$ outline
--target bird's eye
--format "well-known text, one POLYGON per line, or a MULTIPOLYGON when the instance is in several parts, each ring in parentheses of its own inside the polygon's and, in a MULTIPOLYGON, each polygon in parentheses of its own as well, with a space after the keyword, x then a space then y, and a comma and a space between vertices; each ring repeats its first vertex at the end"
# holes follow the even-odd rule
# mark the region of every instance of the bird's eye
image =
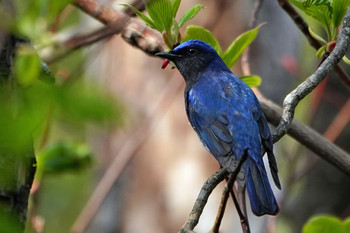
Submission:
POLYGON ((187 50, 187 54, 189 55, 193 55, 197 53, 197 50, 192 48, 191 48, 187 50))

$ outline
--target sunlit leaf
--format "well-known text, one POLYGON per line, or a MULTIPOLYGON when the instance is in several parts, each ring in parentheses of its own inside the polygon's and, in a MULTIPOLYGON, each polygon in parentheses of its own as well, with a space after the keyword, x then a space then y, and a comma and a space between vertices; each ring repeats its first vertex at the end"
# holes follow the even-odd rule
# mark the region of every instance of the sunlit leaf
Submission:
POLYGON ((219 43, 216 39, 214 35, 208 30, 200 26, 193 25, 189 25, 186 29, 185 38, 184 36, 183 42, 188 40, 195 39, 201 40, 207 43, 213 47, 218 53, 221 57, 222 53, 222 51, 219 43))
POLYGON ((242 34, 233 41, 223 55, 223 60, 228 67, 232 67, 233 66, 244 51, 253 41, 256 37, 262 25, 261 23, 259 26, 242 34))
POLYGON ((196 5, 190 9, 186 11, 179 21, 178 24, 179 27, 182 27, 183 25, 184 24, 196 16, 200 10, 204 8, 205 7, 201 4, 198 4, 196 5))
POLYGON ((162 32, 164 30, 169 32, 172 24, 173 16, 173 11, 172 6, 169 0, 149 0, 146 4, 146 10, 153 21, 157 26, 157 28, 162 29, 158 31, 162 32))
POLYGON ((172 0, 171 2, 172 10, 172 15, 174 19, 175 17, 177 12, 180 4, 181 2, 181 0, 172 0))
POLYGON ((260 85, 261 83, 261 78, 259 76, 255 75, 248 75, 246 76, 240 76, 239 78, 244 82, 250 87, 256 87, 260 85))
MULTIPOLYGON (((350 0, 333 0, 332 3, 333 14, 332 15, 332 24, 333 30, 337 31, 339 26, 341 25, 342 19, 343 19, 350 4, 350 0)), ((334 37, 333 39, 335 39, 334 37)))
POLYGON ((344 228, 344 226, 341 220, 333 216, 332 216, 326 215, 328 216, 317 216, 313 217, 307 221, 307 222, 303 227, 302 233, 336 233, 334 232, 341 233, 345 233, 344 228))
POLYGON ((330 38, 331 40, 331 31, 330 31, 332 12, 332 8, 330 4, 330 1, 319 1, 299 0, 290 0, 292 3, 306 14, 310 16, 319 22, 326 32, 329 40, 330 38))

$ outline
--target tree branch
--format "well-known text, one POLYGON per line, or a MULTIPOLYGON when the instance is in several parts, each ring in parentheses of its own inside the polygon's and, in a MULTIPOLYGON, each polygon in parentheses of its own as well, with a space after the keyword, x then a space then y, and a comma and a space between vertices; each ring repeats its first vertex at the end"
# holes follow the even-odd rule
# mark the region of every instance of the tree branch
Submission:
POLYGON ((318 86, 318 85, 326 76, 336 65, 342 58, 345 54, 347 50, 350 40, 350 8, 349 8, 343 20, 342 26, 338 37, 336 45, 334 49, 321 65, 317 68, 315 72, 290 93, 285 97, 283 104, 283 111, 282 118, 273 136, 275 142, 279 140, 282 136, 286 134, 289 128, 294 116, 294 112, 296 107, 299 102, 313 90, 318 86))
MULTIPOLYGON (((323 159, 327 161, 348 175, 350 175, 350 155, 340 148, 334 144, 329 141, 321 135, 311 128, 307 126, 295 119, 291 123, 288 133, 291 136, 308 148, 323 159)), ((276 126, 278 125, 281 118, 282 113, 282 109, 277 105, 271 101, 264 98, 259 98, 259 100, 265 113, 267 120, 271 123, 276 126)))
POLYGON ((181 233, 188 233, 193 232, 193 230, 198 223, 201 215, 209 197, 211 193, 220 182, 225 179, 229 173, 227 172, 225 168, 221 168, 211 176, 207 179, 207 180, 203 185, 199 194, 196 200, 192 210, 187 221, 186 222, 181 228, 179 231, 181 233))

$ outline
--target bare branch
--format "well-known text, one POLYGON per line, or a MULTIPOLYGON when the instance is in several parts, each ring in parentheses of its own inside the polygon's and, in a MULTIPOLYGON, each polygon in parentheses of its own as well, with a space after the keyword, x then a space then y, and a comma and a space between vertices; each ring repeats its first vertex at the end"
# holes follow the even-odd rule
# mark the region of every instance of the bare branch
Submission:
POLYGON ((227 177, 228 173, 225 168, 221 168, 211 176, 207 179, 207 180, 203 185, 199 194, 196 200, 192 210, 187 221, 186 222, 181 228, 179 231, 181 233, 186 233, 193 232, 193 230, 198 223, 200 217, 211 193, 219 183, 227 177))
MULTIPOLYGON (((350 175, 350 155, 336 145, 332 143, 326 139, 321 135, 311 128, 307 126, 295 119, 291 123, 288 134, 322 158, 335 166, 342 171, 348 175, 350 175)), ((261 104, 264 111, 266 117, 269 122, 276 126, 277 126, 281 117, 282 109, 277 105, 271 101, 264 98, 258 98, 261 104)))
POLYGON ((278 141, 282 136, 286 134, 289 128, 294 116, 294 112, 296 107, 299 102, 313 90, 318 86, 318 85, 335 66, 342 58, 345 54, 347 50, 350 40, 350 8, 349 8, 343 20, 342 28, 341 28, 336 45, 334 49, 322 64, 317 68, 315 72, 290 93, 285 97, 283 105, 283 111, 282 118, 274 134, 274 142, 278 141))

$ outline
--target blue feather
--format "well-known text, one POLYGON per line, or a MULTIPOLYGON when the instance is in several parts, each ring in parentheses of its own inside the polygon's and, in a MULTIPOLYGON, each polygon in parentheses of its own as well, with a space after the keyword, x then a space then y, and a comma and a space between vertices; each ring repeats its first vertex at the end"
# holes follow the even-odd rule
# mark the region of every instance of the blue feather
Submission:
POLYGON ((186 111, 189 121, 204 145, 213 155, 222 167, 226 168, 229 172, 233 172, 246 150, 249 155, 242 167, 246 177, 246 186, 253 213, 258 216, 266 214, 277 215, 279 208, 270 185, 261 156, 263 147, 268 154, 270 169, 276 185, 280 189, 280 184, 277 173, 277 166, 273 151, 273 145, 270 131, 265 117, 257 98, 249 87, 231 72, 213 48, 204 42, 197 40, 190 40, 180 45, 168 53, 161 53, 156 55, 172 60, 175 64, 186 81, 185 96, 186 111))

